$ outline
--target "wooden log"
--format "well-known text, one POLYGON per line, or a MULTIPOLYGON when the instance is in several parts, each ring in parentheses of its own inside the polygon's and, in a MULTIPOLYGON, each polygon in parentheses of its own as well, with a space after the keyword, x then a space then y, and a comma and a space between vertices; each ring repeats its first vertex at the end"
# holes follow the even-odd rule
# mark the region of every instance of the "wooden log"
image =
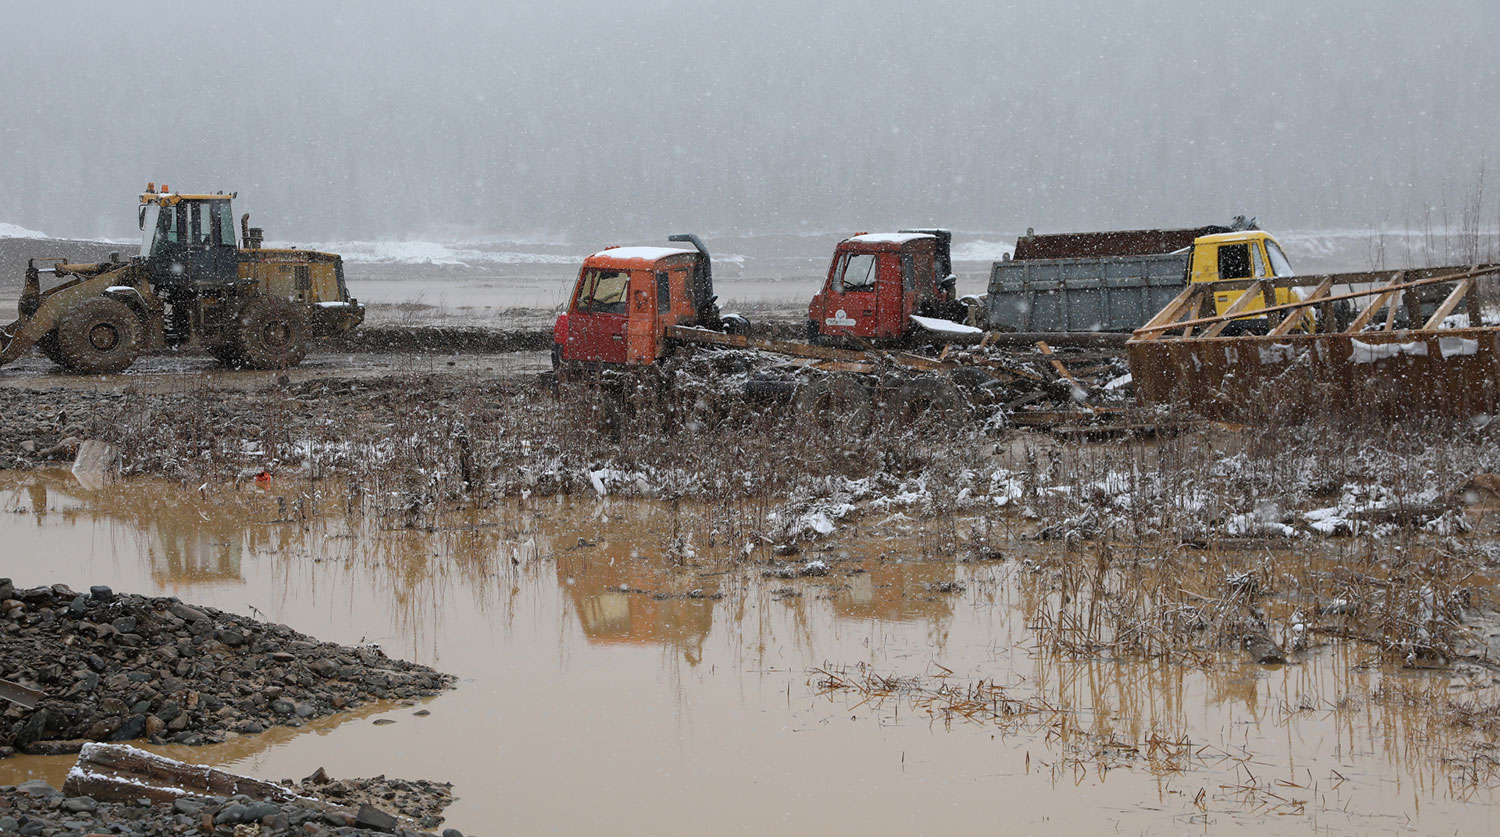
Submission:
POLYGON ((63 790, 68 796, 89 796, 100 802, 133 802, 137 799, 148 798, 157 802, 169 802, 181 797, 229 796, 244 795, 259 801, 285 803, 305 800, 324 810, 333 810, 337 807, 304 797, 280 785, 223 771, 203 765, 185 763, 130 746, 94 742, 83 747, 75 764, 65 779, 63 790))
POLYGON ((45 694, 11 681, 0 679, 0 698, 20 706, 26 709, 33 709, 45 694))

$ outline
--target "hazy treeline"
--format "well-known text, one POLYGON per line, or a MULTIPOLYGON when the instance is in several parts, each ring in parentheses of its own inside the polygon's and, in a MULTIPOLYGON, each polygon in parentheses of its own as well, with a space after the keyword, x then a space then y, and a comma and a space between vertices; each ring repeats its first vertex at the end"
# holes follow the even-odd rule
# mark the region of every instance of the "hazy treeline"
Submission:
POLYGON ((0 219, 58 235, 133 235, 133 196, 150 180, 194 190, 235 190, 272 237, 285 240, 513 235, 584 239, 686 228, 753 233, 841 230, 934 222, 971 230, 1089 228, 1219 221, 1244 210, 1277 228, 1398 226, 1446 199, 1457 203, 1483 164, 1500 160, 1500 3, 1268 0, 1255 4, 1203 4, 1193 0, 997 4, 983 0, 786 2, 402 2, 121 4, 59 1, 8 5, 0 32, 0 219))

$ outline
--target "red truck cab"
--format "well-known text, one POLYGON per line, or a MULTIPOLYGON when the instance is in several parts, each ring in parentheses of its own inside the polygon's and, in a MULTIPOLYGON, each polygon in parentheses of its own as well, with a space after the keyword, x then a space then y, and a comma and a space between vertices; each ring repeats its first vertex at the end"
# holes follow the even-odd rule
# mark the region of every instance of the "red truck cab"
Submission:
POLYGON ((838 341, 856 337, 866 340, 898 340, 913 331, 912 315, 940 317, 951 316, 953 289, 949 251, 950 234, 945 229, 873 234, 861 233, 838 243, 823 287, 809 305, 809 339, 838 341))
POLYGON ((650 365, 666 353, 666 328, 675 325, 704 325, 717 318, 706 251, 694 237, 673 237, 673 240, 692 240, 698 250, 667 247, 611 247, 585 258, 567 308, 554 327, 553 365, 597 363, 633 366, 650 365))

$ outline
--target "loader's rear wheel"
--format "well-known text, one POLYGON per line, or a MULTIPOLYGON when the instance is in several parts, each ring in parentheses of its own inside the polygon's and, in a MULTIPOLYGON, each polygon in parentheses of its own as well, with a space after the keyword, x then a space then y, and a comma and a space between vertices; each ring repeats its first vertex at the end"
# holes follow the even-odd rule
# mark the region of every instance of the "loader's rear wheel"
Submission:
POLYGON ((45 335, 36 345, 48 359, 59 366, 65 365, 63 356, 62 356, 56 331, 55 330, 45 335))
POLYGON ((140 317, 125 303, 117 299, 101 296, 85 300, 64 315, 56 330, 56 361, 71 371, 89 373, 115 372, 128 368, 140 354, 145 329, 140 317))
POLYGON ((238 365, 254 369, 273 369, 298 365, 306 355, 306 320, 304 314, 296 305, 285 299, 262 297, 246 303, 238 316, 235 327, 234 354, 238 365))

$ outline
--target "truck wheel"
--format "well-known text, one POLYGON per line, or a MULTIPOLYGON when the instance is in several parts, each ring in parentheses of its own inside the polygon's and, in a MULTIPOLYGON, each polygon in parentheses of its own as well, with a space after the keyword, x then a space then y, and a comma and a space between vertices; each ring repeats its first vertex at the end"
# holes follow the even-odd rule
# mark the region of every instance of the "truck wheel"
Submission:
POLYGON ((298 365, 306 354, 306 321, 303 312, 293 303, 282 298, 261 297, 247 302, 241 310, 235 324, 234 352, 240 365, 251 369, 273 369, 298 365))
POLYGON ((100 296, 85 300, 64 315, 56 330, 56 361, 71 371, 87 373, 117 372, 128 368, 139 355, 143 344, 144 324, 130 307, 118 299, 100 296))

